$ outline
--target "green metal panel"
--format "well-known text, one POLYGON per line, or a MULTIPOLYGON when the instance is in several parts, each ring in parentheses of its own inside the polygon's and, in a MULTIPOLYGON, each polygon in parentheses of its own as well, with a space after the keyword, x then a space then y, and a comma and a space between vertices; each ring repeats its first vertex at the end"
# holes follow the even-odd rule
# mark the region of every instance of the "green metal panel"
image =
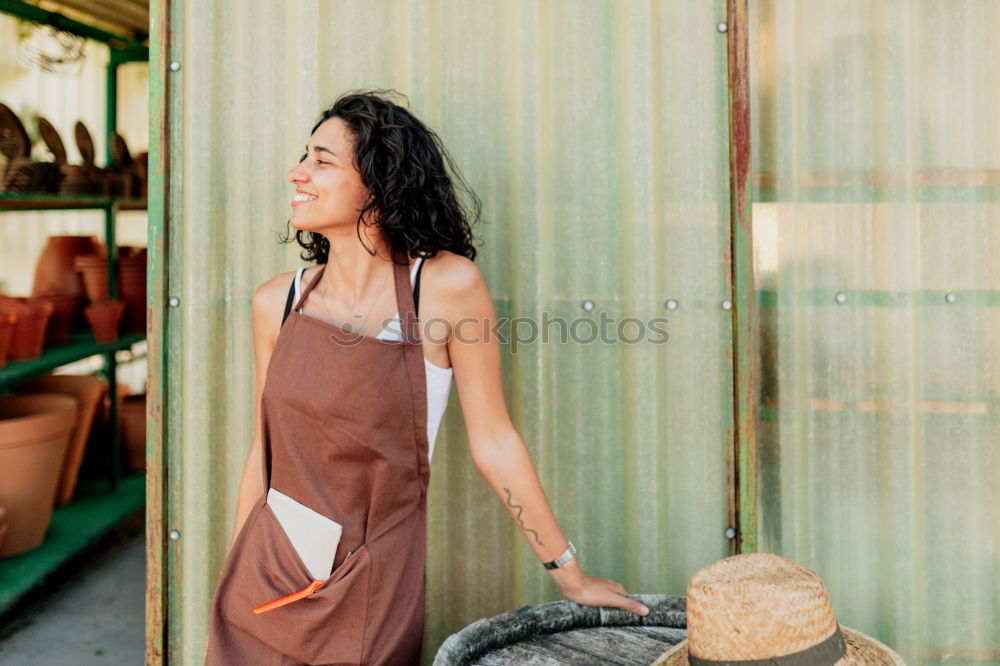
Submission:
POLYGON ((908 664, 1000 663, 1000 511, 1000 417, 1000 356, 995 338, 1000 320, 1000 233, 997 198, 1000 181, 1000 48, 993 28, 1000 23, 1000 3, 972 0, 962 3, 764 0, 751 3, 754 168, 754 235, 761 304, 763 377, 759 446, 761 548, 784 555, 816 570, 828 584, 839 621, 874 635, 898 650, 908 664))
MULTIPOLYGON (((169 114, 168 225, 166 288, 155 308, 174 295, 181 305, 166 312, 162 402, 167 441, 165 529, 178 529, 180 540, 167 542, 169 662, 200 663, 210 598, 228 546, 238 485, 253 433, 253 375, 250 298, 256 285, 299 264, 296 249, 274 242, 285 226, 291 189, 284 180, 320 110, 348 88, 393 87, 409 95, 412 110, 437 130, 484 203, 483 245, 478 260, 500 316, 599 321, 604 316, 666 317, 667 344, 537 343, 506 347, 503 359, 508 404, 565 533, 574 541, 586 572, 621 580, 629 591, 682 594, 693 572, 728 553, 727 457, 733 431, 733 319, 721 302, 730 297, 727 39, 715 27, 725 16, 725 1, 601 2, 286 2, 170 2, 172 36, 165 52, 181 69, 162 73, 169 114)), ((426 656, 430 657, 446 635, 487 614, 560 597, 515 525, 471 462, 455 392, 435 448, 430 489, 426 656)))
POLYGON ((170 192, 170 119, 179 120, 176 107, 169 106, 176 98, 170 98, 167 62, 172 48, 168 0, 154 0, 150 5, 149 121, 148 252, 147 282, 148 330, 147 451, 146 553, 145 662, 148 666, 161 666, 167 662, 167 627, 174 618, 169 615, 168 599, 175 590, 168 572, 171 562, 176 559, 173 543, 167 536, 171 517, 177 504, 177 495, 170 492, 168 437, 171 431, 168 425, 168 352, 171 341, 167 327, 168 223, 168 204, 170 192))

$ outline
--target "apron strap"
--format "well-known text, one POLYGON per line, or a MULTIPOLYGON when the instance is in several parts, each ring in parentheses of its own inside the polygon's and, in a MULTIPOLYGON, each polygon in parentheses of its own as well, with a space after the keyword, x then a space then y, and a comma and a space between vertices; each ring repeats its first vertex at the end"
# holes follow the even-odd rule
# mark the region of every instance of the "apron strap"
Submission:
POLYGON ((413 296, 413 287, 410 282, 408 255, 404 253, 399 253, 394 264, 394 271, 397 308, 400 320, 400 327, 404 340, 415 344, 421 341, 416 313, 416 309, 413 296))
POLYGON ((325 270, 327 264, 321 264, 319 269, 313 279, 308 284, 306 288, 302 292, 298 300, 293 309, 297 312, 311 291, 317 285, 325 270))
MULTIPOLYGON (((400 319, 400 325, 404 340, 415 343, 420 343, 419 329, 413 291, 410 282, 408 257, 403 253, 399 253, 393 266, 397 308, 400 319)), ((293 309, 297 312, 321 278, 328 264, 322 264, 316 274, 303 291, 293 309)))

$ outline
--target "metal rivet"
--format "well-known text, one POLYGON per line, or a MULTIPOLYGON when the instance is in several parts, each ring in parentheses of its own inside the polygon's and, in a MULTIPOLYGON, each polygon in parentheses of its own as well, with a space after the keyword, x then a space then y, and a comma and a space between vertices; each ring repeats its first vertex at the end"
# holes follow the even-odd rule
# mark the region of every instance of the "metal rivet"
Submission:
POLYGON ((594 310, 595 306, 594 302, 588 299, 582 302, 581 306, 583 310, 589 312, 594 310))
POLYGON ((736 534, 736 529, 732 527, 727 527, 724 533, 726 539, 730 540, 735 538, 736 534))
POLYGON ((181 68, 181 63, 178 61, 172 61, 169 63, 169 67, 170 71, 175 72, 179 71, 181 68))
POLYGON ((847 300, 847 295, 843 292, 838 292, 835 297, 835 299, 838 304, 842 304, 846 302, 847 300))
POLYGON ((945 298, 946 302, 951 303, 955 303, 957 300, 957 296, 954 292, 950 292, 946 294, 945 298))
POLYGON ((717 28, 718 32, 722 33, 726 33, 728 30, 728 26, 727 22, 722 22, 718 23, 717 28))
POLYGON ((679 303, 674 299, 668 299, 665 303, 665 307, 669 310, 677 310, 679 303))
POLYGON ((172 308, 175 308, 179 306, 180 302, 179 298, 175 297, 170 297, 168 300, 168 306, 172 308))
POLYGON ((733 305, 732 301, 727 299, 722 302, 722 306, 723 310, 727 310, 727 311, 732 309, 733 305))
POLYGON ((170 530, 168 535, 170 539, 170 540, 177 541, 180 539, 180 533, 178 530, 174 529, 170 530))

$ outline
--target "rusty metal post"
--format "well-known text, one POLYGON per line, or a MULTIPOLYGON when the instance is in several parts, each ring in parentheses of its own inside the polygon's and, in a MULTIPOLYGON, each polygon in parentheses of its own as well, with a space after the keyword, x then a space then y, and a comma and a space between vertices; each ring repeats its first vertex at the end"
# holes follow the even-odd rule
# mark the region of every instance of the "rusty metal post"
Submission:
POLYGON ((151 31, 150 66, 150 137, 148 219, 148 243, 149 255, 147 305, 150 309, 147 319, 147 355, 149 389, 147 399, 147 439, 146 522, 146 632, 145 663, 149 666, 162 666, 167 660, 168 559, 166 533, 169 510, 165 481, 167 477, 167 451, 165 413, 167 378, 166 366, 167 332, 165 312, 168 259, 167 255, 168 149, 168 58, 170 43, 170 0, 153 0, 150 4, 151 31))
POLYGON ((756 423, 759 400, 759 332, 754 283, 750 183, 751 171, 750 100, 748 48, 748 0, 727 0, 727 33, 730 200, 730 259, 733 306, 731 312, 733 326, 734 410, 735 433, 730 461, 730 513, 736 530, 731 549, 734 553, 755 551, 757 542, 756 423))

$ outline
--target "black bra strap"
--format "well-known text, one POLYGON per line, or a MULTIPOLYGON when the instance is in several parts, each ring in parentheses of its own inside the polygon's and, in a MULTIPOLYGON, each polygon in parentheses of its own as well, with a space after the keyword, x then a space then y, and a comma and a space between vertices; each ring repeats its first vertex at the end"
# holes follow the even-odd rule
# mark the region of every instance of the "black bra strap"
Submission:
POLYGON ((287 297, 282 320, 282 326, 289 315, 292 307, 293 302, 294 292, 295 283, 297 275, 293 275, 292 283, 291 283, 287 297))
POLYGON ((414 307, 415 315, 419 316, 419 295, 420 277, 422 269, 427 259, 421 262, 417 269, 413 293, 414 307))

